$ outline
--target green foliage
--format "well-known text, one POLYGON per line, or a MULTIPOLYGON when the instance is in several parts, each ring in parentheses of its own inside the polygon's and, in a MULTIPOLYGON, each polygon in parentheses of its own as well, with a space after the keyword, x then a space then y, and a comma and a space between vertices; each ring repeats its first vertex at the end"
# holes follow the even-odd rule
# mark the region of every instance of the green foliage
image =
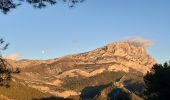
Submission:
MULTIPOLYGON (((59 0, 16 0, 15 2, 12 0, 0 0, 0 10, 5 14, 11 10, 12 9, 17 8, 15 7, 19 6, 24 2, 26 2, 33 6, 33 7, 38 8, 43 8, 47 6, 48 5, 52 5, 56 4, 59 0)), ((78 3, 80 3, 84 1, 85 0, 61 0, 64 2, 68 3, 69 7, 73 7, 78 3)))
POLYGON ((147 73, 147 74, 144 78, 144 80, 146 84, 147 88, 146 95, 148 100, 167 100, 167 99, 170 95, 170 91, 169 93, 170 87, 170 63, 166 63, 168 62, 164 63, 162 66, 162 64, 158 64, 154 65, 151 71, 152 72, 147 73))
POLYGON ((83 90, 85 87, 91 86, 95 86, 107 84, 111 82, 113 82, 118 79, 122 77, 124 74, 123 72, 106 72, 92 77, 86 78, 81 77, 79 76, 80 77, 68 78, 65 82, 65 83, 62 87, 64 88, 72 90, 79 91, 83 90))
POLYGON ((28 100, 37 99, 44 98, 52 96, 52 95, 45 93, 43 93, 37 90, 21 84, 19 82, 15 81, 11 81, 10 86, 9 88, 4 87, 0 87, 0 94, 5 96, 11 99, 20 100, 28 100))

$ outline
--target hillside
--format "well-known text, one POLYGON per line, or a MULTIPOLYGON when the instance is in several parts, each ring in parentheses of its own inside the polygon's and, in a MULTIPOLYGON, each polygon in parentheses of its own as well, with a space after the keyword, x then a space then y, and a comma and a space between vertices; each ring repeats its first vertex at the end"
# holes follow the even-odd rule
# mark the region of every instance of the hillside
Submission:
POLYGON ((111 43, 101 48, 84 53, 66 56, 59 58, 47 60, 23 60, 17 61, 7 60, 13 68, 19 67, 22 69, 21 73, 13 76, 17 78, 24 81, 25 84, 40 91, 52 94, 53 95, 61 97, 65 97, 75 96, 79 98, 85 98, 81 95, 84 95, 84 90, 88 88, 92 89, 85 92, 86 93, 94 92, 95 97, 97 98, 97 96, 104 88, 100 89, 96 88, 93 89, 93 87, 98 86, 102 86, 110 83, 114 83, 113 84, 123 77, 121 82, 122 86, 137 95, 144 90, 141 89, 144 87, 143 76, 156 62, 147 52, 145 48, 143 47, 133 45, 126 42, 119 42, 115 43, 111 43))
POLYGON ((18 80, 14 79, 13 79, 10 84, 10 87, 0 87, 0 100, 27 100, 38 99, 45 98, 53 96, 52 95, 48 93, 43 93, 37 90, 27 86, 23 83, 18 80))

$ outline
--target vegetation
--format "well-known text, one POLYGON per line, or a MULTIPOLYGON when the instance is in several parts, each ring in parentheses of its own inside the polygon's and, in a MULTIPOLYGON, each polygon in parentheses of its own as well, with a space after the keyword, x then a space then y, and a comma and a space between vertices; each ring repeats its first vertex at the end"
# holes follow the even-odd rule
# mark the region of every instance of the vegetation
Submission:
MULTIPOLYGON (((90 86, 83 89, 80 96, 81 98, 86 100, 90 100, 95 98, 95 96, 99 95, 101 91, 102 92, 105 88, 111 87, 110 86, 113 84, 111 83, 102 85, 94 86, 90 86)), ((105 100, 104 98, 103 100, 105 100)), ((109 92, 110 92, 110 91, 109 90, 109 92)), ((97 98, 97 100, 98 100, 98 99, 97 98)))
POLYGON ((124 90, 120 88, 116 88, 112 90, 110 94, 109 92, 108 98, 109 96, 110 100, 132 100, 130 98, 130 94, 124 91, 124 90))
MULTIPOLYGON (((124 87, 137 95, 141 97, 145 96, 143 95, 145 90, 145 85, 142 73, 137 72, 135 73, 129 73, 126 75, 126 79, 123 81, 124 87)), ((135 71, 130 71, 133 72, 135 71)))
POLYGON ((37 99, 37 100, 41 98, 46 98, 52 96, 52 95, 45 93, 43 93, 35 89, 34 89, 22 84, 17 80, 15 81, 11 81, 10 86, 9 88, 4 87, 0 87, 0 94, 9 98, 9 99, 22 100, 28 100, 37 99))
POLYGON ((17 67, 13 72, 14 73, 20 73, 21 71, 21 69, 17 67))
MULTIPOLYGON (((12 9, 18 7, 16 6, 20 6, 23 2, 26 2, 36 8, 43 8, 47 6, 48 5, 52 5, 56 4, 59 0, 15 0, 15 3, 14 0, 0 0, 0 10, 5 14, 11 10, 12 9)), ((83 0, 61 0, 64 2, 68 3, 69 7, 74 7, 75 5, 76 4, 85 1, 83 0)))
POLYGON ((148 73, 144 78, 145 83, 147 87, 146 96, 148 97, 145 99, 152 100, 167 100, 168 97, 169 99, 170 94, 169 89, 170 91, 170 61, 168 64, 167 62, 165 63, 162 65, 163 64, 158 64, 154 65, 150 73, 149 71, 148 73))
POLYGON ((82 99, 83 100, 142 100, 141 98, 132 92, 129 92, 129 90, 125 88, 119 87, 114 85, 114 83, 110 83, 108 84, 96 86, 91 86, 84 88, 80 96, 82 99))
MULTIPOLYGON (((0 56, 0 86, 7 86, 8 87, 9 86, 9 82, 11 78, 11 71, 6 67, 6 63, 4 59, 3 60, 1 53, 0 56)), ((5 43, 5 42, 1 37, 0 42, 0 51, 6 50, 9 44, 7 43, 5 43)))
POLYGON ((113 82, 118 79, 122 77, 124 74, 123 72, 107 72, 91 77, 87 78, 79 77, 69 78, 64 82, 65 84, 61 87, 71 90, 80 91, 84 89, 86 87, 91 86, 95 86, 107 84, 111 82, 113 82))

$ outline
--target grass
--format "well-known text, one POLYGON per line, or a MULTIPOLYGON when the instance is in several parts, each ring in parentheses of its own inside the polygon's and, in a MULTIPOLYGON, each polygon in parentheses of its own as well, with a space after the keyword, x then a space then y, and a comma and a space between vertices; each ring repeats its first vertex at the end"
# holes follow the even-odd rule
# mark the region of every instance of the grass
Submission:
POLYGON ((2 95, 8 97, 9 99, 20 100, 28 100, 37 99, 44 98, 52 96, 53 95, 51 95, 47 93, 43 93, 37 90, 21 84, 18 82, 11 81, 10 86, 9 88, 4 87, 0 87, 0 95, 2 95))

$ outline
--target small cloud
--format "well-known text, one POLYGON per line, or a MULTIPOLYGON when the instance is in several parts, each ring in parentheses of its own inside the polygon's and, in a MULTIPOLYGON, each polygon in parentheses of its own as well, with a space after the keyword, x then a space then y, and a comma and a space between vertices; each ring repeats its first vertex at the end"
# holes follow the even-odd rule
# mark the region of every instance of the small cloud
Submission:
POLYGON ((6 56, 5 58, 8 59, 15 60, 19 60, 21 57, 21 55, 16 53, 17 54, 11 54, 6 56))
POLYGON ((151 40, 149 40, 141 38, 131 38, 126 41, 127 42, 132 45, 139 47, 139 46, 146 47, 150 47, 154 45, 154 42, 151 40))

